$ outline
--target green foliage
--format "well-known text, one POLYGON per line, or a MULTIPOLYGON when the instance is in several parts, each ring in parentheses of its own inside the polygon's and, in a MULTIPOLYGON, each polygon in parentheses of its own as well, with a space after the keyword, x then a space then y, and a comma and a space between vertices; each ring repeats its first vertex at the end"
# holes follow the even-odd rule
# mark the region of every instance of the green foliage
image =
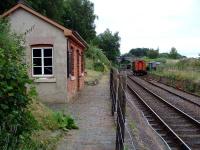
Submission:
MULTIPOLYGON (((198 93, 200 89, 199 88, 197 85, 199 85, 200 81, 200 63, 199 59, 190 58, 192 59, 188 59, 174 60, 167 60, 167 63, 159 66, 156 71, 151 72, 152 74, 167 78, 171 80, 172 81, 179 81, 184 85, 183 88, 188 91, 198 93)), ((173 84, 174 82, 170 83, 173 84)))
POLYGON ((66 27, 76 31, 88 42, 93 39, 96 35, 95 26, 94 22, 97 17, 94 13, 94 4, 88 0, 47 0, 49 1, 43 0, 36 0, 38 1, 32 0, 28 0, 28 4, 33 8, 42 14, 62 24, 66 27))
POLYGON ((129 51, 129 55, 130 54, 136 57, 144 57, 145 56, 150 58, 153 59, 157 58, 159 55, 159 49, 156 50, 148 48, 134 48, 136 49, 132 49, 129 51))
POLYGON ((4 13, 6 11, 16 4, 18 0, 1 0, 0 5, 0 14, 4 13))
POLYGON ((27 67, 23 60, 24 56, 24 52, 25 48, 22 45, 23 41, 21 37, 15 34, 10 32, 9 24, 4 20, 0 20, 0 79, 0 121, 0 147, 1 149, 5 148, 10 149, 18 149, 20 145, 24 140, 28 138, 31 133, 33 129, 38 129, 37 122, 27 108, 28 105, 30 104, 32 95, 35 92, 27 92, 27 85, 31 85, 31 81, 28 76, 27 71, 27 67))
POLYGON ((43 0, 26 0, 28 5, 30 6, 37 11, 42 14, 62 24, 63 24, 62 18, 63 12, 64 14, 63 0, 47 0, 49 1, 43 0))
POLYGON ((58 124, 59 128, 64 129, 62 130, 73 129, 78 129, 77 125, 75 124, 74 119, 70 116, 68 114, 68 116, 63 113, 59 112, 55 112, 53 116, 53 118, 58 124))
POLYGON ((136 49, 131 49, 129 52, 130 54, 136 57, 140 57, 147 56, 147 51, 150 49, 148 48, 134 48, 136 49))
POLYGON ((107 71, 111 64, 110 63, 110 62, 101 49, 97 48, 96 46, 90 45, 89 44, 89 48, 86 50, 85 55, 87 59, 85 60, 89 60, 91 61, 86 61, 86 68, 88 69, 92 69, 93 71, 93 69, 97 71, 103 71, 103 72, 107 71))
MULTIPOLYGON (((85 41, 89 42, 96 37, 96 33, 95 29, 96 27, 94 22, 97 17, 94 13, 94 4, 88 0, 47 0, 49 1, 43 0, 26 0, 26 4, 38 12, 52 19, 68 28, 69 28, 78 32, 83 38, 85 41)), ((1 14, 12 7, 12 6, 16 4, 19 0, 2 0, 0 4, 0 14, 1 14)))
POLYGON ((88 0, 65 0, 64 2, 64 6, 63 23, 65 26, 74 30, 78 31, 79 34, 88 42, 95 38, 96 35, 95 26, 94 22, 97 17, 94 13, 94 4, 88 0))
POLYGON ((170 52, 171 53, 159 53, 159 49, 153 50, 155 49, 145 48, 134 48, 136 49, 131 49, 127 55, 126 53, 126 55, 138 57, 147 57, 151 59, 164 58, 178 59, 182 58, 186 58, 186 57, 179 54, 175 48, 172 48, 170 52))
POLYGON ((170 53, 169 54, 169 58, 176 59, 178 58, 178 53, 175 47, 172 47, 170 53))
POLYGON ((94 70, 96 71, 105 72, 106 71, 106 67, 101 63, 100 62, 96 62, 95 64, 94 62, 94 70))
POLYGON ((23 143, 22 144, 23 148, 21 149, 34 150, 52 150, 56 149, 56 146, 60 138, 62 138, 63 133, 64 134, 63 130, 66 131, 68 131, 68 129, 72 129, 78 128, 74 122, 73 118, 69 115, 64 115, 63 112, 56 112, 52 110, 39 101, 34 99, 30 106, 29 105, 29 109, 39 124, 39 130, 33 132, 33 133, 30 140, 27 140, 23 143))
POLYGON ((143 59, 147 62, 160 62, 164 64, 168 61, 167 60, 166 58, 158 58, 160 57, 153 59, 152 59, 148 57, 142 57, 142 59, 143 59))
POLYGON ((167 53, 160 53, 159 56, 161 58, 169 58, 169 54, 167 53))
POLYGON ((147 51, 147 56, 152 59, 154 59, 158 57, 159 56, 159 52, 160 51, 151 49, 147 51))
POLYGON ((99 34, 95 40, 92 42, 95 44, 101 49, 102 49, 102 50, 106 56, 112 63, 116 63, 116 57, 119 56, 120 56, 120 52, 119 48, 120 46, 120 42, 119 44, 120 40, 119 33, 117 32, 113 34, 108 28, 104 33, 99 34))

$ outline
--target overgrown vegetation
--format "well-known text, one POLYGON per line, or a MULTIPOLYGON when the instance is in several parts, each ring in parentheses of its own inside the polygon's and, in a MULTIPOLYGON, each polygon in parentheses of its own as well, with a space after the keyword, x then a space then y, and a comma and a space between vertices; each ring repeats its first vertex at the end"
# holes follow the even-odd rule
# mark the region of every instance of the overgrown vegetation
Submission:
POLYGON ((109 60, 108 59, 105 55, 103 51, 97 47, 92 45, 90 45, 88 49, 87 49, 85 54, 86 58, 86 69, 94 70, 97 71, 104 72, 108 71, 108 70, 110 66, 111 65, 109 60))
POLYGON ((181 85, 173 85, 176 86, 180 86, 184 89, 191 92, 196 92, 198 93, 200 89, 200 61, 199 59, 189 58, 191 59, 186 59, 176 60, 172 61, 172 60, 166 62, 166 64, 161 64, 156 71, 153 71, 152 74, 162 77, 165 77, 171 80, 172 81, 171 84, 175 83, 178 81, 180 81, 181 85))
POLYGON ((48 150, 54 150, 59 139, 62 138, 64 132, 62 131, 67 131, 71 129, 78 129, 77 125, 74 123, 74 119, 69 115, 64 115, 64 113, 62 112, 55 112, 50 109, 42 104, 41 102, 34 100, 32 104, 29 107, 29 109, 35 118, 38 122, 39 126, 39 129, 33 132, 33 133, 31 136, 31 142, 27 143, 24 143, 23 147, 28 147, 28 149, 39 150, 37 149, 48 150))
POLYGON ((34 129, 38 129, 37 123, 30 111, 26 108, 31 102, 32 95, 33 91, 27 92, 27 85, 31 85, 31 81, 28 76, 27 71, 27 67, 23 60, 24 56, 24 49, 25 49, 22 45, 23 41, 21 37, 15 34, 10 32, 9 25, 6 20, 0 20, 0 79, 0 121, 0 149, 19 149, 24 141, 30 139, 30 135, 34 129))
POLYGON ((101 50, 102 48, 102 50, 106 56, 111 62, 112 64, 116 64, 117 63, 116 61, 116 57, 120 56, 120 49, 119 51, 120 43, 120 37, 118 32, 114 33, 112 33, 109 29, 105 29, 107 30, 97 36, 93 41, 93 44, 97 45, 101 50))

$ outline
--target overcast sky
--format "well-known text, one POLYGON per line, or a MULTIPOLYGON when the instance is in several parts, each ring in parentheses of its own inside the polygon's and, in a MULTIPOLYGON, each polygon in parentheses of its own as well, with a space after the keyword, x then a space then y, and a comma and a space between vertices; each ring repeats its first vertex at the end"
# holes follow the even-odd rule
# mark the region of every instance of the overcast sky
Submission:
POLYGON ((169 52, 172 46, 177 48, 178 52, 189 57, 197 57, 200 52, 200 0, 90 0, 94 3, 95 13, 99 17, 96 21, 96 30, 98 34, 104 32, 108 27, 113 33, 118 31, 121 38, 121 48, 120 46, 121 53, 127 53, 131 48, 144 47, 157 49, 159 46, 160 52, 169 52))

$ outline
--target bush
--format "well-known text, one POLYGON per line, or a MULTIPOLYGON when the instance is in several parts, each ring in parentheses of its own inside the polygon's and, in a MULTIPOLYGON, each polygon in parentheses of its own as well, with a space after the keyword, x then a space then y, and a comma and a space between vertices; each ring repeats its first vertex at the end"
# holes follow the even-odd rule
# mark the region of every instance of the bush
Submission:
POLYGON ((71 129, 78 129, 77 125, 75 124, 74 120, 71 116, 67 115, 63 114, 65 113, 58 112, 54 112, 53 117, 53 121, 54 119, 57 123, 59 128, 64 130, 71 129))
POLYGON ((29 139, 31 133, 33 129, 38 129, 37 122, 27 108, 28 104, 30 104, 31 100, 31 94, 27 90, 27 85, 31 85, 31 81, 28 76, 27 71, 27 67, 24 60, 24 52, 25 48, 22 45, 23 41, 21 37, 15 34, 10 32, 10 30, 8 22, 4 20, 0 20, 0 79, 0 136, 0 149, 16 149, 14 150, 20 149, 20 146, 23 141, 29 139))
POLYGON ((94 63, 94 70, 96 71, 105 72, 106 68, 105 67, 101 62, 96 62, 98 63, 94 63))
POLYGON ((90 63, 90 64, 86 64, 86 68, 89 69, 95 69, 93 70, 100 71, 107 71, 110 66, 111 66, 110 62, 101 49, 98 48, 92 45, 91 44, 87 50, 86 51, 86 55, 85 53, 87 60, 91 60, 86 62, 86 63, 90 63), (92 68, 91 63, 92 65, 93 63, 93 68, 92 68))

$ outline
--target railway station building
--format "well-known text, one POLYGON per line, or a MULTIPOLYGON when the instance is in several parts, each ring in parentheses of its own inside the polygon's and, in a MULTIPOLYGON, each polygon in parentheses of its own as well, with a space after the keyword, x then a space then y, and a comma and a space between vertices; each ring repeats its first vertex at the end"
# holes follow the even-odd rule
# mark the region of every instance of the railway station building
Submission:
POLYGON ((70 30, 50 19, 42 15, 31 8, 23 4, 19 3, 0 16, 8 19, 11 27, 11 30, 17 33, 22 35, 25 39, 25 45, 26 49, 25 54, 25 60, 28 66, 29 66, 28 73, 31 79, 33 79, 38 93, 39 99, 44 102, 53 103, 60 103, 69 102, 84 86, 84 51, 87 46, 87 44, 77 32, 70 30))

